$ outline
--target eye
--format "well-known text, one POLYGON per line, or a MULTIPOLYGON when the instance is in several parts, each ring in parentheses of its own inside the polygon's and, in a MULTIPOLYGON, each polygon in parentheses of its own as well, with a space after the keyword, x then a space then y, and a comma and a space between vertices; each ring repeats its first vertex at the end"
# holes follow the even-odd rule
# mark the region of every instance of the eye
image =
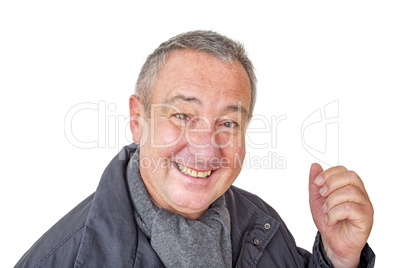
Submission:
POLYGON ((235 122, 226 122, 222 124, 224 125, 223 126, 227 127, 228 128, 234 128, 238 126, 239 125, 235 122))
POLYGON ((179 119, 182 120, 186 121, 190 119, 190 117, 188 115, 181 113, 177 114, 174 115, 174 116, 179 119))

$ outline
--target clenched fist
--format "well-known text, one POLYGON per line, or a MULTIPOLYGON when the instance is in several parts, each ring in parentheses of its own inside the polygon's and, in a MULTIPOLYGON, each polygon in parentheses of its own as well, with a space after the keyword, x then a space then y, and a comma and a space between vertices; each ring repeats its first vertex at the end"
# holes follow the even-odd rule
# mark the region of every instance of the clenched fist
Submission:
POLYGON ((358 267, 361 251, 365 245, 369 236, 373 223, 373 207, 360 177, 353 171, 348 170, 342 166, 332 167, 324 171, 320 165, 315 163, 311 165, 309 180, 309 199, 312 216, 317 227, 320 232, 325 252, 327 256, 335 267, 358 267))

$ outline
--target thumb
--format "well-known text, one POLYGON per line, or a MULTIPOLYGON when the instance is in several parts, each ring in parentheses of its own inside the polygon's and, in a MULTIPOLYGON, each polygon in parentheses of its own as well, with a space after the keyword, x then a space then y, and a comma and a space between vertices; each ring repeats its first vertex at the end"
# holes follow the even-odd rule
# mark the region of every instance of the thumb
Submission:
POLYGON ((313 163, 311 166, 309 176, 309 188, 310 202, 320 197, 319 191, 320 187, 314 184, 314 181, 318 175, 322 172, 323 172, 323 169, 320 164, 316 163, 313 163))

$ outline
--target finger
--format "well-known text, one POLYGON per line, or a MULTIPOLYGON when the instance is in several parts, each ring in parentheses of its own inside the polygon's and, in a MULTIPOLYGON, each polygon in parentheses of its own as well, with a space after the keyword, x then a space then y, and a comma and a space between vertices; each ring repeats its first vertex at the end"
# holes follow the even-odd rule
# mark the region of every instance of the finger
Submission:
POLYGON ((309 188, 310 200, 318 198, 322 197, 321 196, 319 193, 319 187, 313 183, 316 178, 323 170, 323 168, 317 163, 313 163, 311 166, 309 174, 309 188))
POLYGON ((362 228, 371 226, 372 220, 371 213, 368 212, 368 208, 360 204, 351 202, 346 202, 334 207, 330 210, 329 210, 327 215, 325 219, 325 223, 329 226, 335 225, 337 222, 347 220, 351 221, 353 223, 354 221, 359 223, 359 228, 362 228), (365 223, 362 227, 362 225, 365 221, 365 223))
POLYGON ((343 203, 351 202, 363 205, 366 205, 370 203, 369 199, 368 199, 366 194, 360 188, 353 185, 348 185, 339 189, 338 189, 330 194, 327 198, 322 208, 322 213, 326 213, 336 206, 337 206, 343 203))
POLYGON ((336 166, 334 167, 328 168, 328 169, 322 172, 315 178, 314 183, 315 184, 318 186, 322 186, 328 178, 337 173, 347 171, 347 170, 345 167, 341 166, 336 166))
POLYGON ((345 171, 337 173, 336 173, 325 179, 325 184, 322 185, 319 191, 322 196, 324 197, 328 196, 333 192, 337 190, 346 186, 351 185, 355 186, 359 188, 365 193, 366 193, 363 183, 359 176, 353 171, 345 171))

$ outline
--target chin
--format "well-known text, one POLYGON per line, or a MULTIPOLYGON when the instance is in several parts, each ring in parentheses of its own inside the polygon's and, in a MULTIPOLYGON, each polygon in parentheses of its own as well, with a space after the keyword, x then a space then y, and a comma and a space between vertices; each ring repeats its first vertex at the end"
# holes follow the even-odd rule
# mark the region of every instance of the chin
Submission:
POLYGON ((176 210, 181 213, 186 214, 191 214, 199 212, 203 212, 207 210, 209 207, 218 197, 206 196, 205 194, 199 193, 192 193, 180 194, 178 195, 177 193, 172 196, 171 200, 174 205, 175 209, 176 210))

